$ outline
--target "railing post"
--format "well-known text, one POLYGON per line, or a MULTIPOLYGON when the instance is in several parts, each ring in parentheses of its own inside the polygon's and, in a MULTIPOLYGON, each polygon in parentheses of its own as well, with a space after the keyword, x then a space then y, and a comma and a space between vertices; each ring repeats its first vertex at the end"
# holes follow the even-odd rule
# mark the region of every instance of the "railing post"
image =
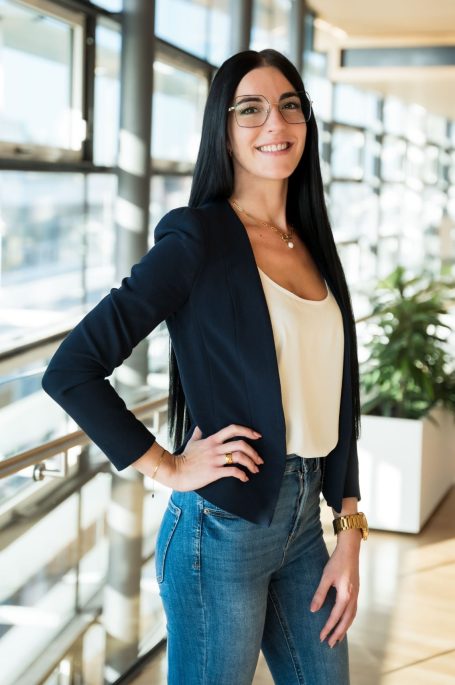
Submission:
POLYGON ((110 683, 118 677, 137 659, 140 636, 140 585, 142 565, 143 517, 143 506, 144 492, 142 475, 133 468, 129 468, 113 475, 112 480, 111 499, 108 509, 108 543, 109 547, 108 568, 103 605, 103 623, 106 633, 105 682, 110 683))

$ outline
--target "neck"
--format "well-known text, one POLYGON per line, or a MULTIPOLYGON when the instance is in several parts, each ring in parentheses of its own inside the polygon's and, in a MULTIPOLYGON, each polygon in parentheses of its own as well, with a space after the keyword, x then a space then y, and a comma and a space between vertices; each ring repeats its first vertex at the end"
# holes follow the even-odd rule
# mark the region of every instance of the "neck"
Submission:
POLYGON ((286 231, 287 222, 286 215, 287 179, 280 180, 259 178, 254 182, 248 181, 248 184, 243 184, 237 183, 237 179, 229 199, 233 199, 244 209, 255 218, 269 223, 286 231))

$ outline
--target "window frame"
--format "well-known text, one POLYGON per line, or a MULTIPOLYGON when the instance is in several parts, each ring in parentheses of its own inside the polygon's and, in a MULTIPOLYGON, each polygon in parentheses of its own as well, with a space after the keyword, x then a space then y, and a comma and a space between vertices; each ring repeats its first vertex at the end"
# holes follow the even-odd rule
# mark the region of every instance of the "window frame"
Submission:
POLYGON ((14 0, 15 4, 40 12, 53 19, 65 22, 72 32, 71 45, 70 84, 71 93, 70 98, 70 107, 75 119, 70 128, 70 147, 64 148, 57 146, 5 141, 0 139, 0 158, 19 160, 33 160, 49 162, 63 161, 70 162, 82 161, 84 145, 87 133, 87 121, 84 117, 83 104, 84 99, 85 77, 84 51, 86 39, 86 15, 81 11, 72 10, 55 4, 49 0, 14 0))

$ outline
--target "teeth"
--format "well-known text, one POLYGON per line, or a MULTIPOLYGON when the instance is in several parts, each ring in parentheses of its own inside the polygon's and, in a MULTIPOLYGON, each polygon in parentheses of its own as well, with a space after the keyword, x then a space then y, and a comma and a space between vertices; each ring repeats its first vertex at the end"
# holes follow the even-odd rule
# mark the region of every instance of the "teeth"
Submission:
POLYGON ((267 145, 259 147, 258 149, 262 151, 271 152, 282 150, 283 150, 289 147, 289 143, 282 143, 284 144, 274 145, 267 145))

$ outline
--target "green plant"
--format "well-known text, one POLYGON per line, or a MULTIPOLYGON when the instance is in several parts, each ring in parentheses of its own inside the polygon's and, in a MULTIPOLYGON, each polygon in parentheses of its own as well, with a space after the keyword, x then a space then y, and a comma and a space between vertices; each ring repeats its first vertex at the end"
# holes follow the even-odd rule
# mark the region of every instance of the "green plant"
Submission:
POLYGON ((379 283, 371 297, 372 313, 365 320, 371 321, 371 337, 364 346, 370 351, 367 360, 360 365, 360 382, 362 402, 362 413, 393 417, 422 418, 437 402, 455 413, 455 374, 454 359, 447 341, 451 328, 444 320, 449 318, 447 308, 455 303, 455 282, 446 277, 435 279, 434 275, 425 270, 415 277, 407 278, 403 267, 399 266, 379 283), (440 337, 445 328, 447 333, 446 337, 440 337))

